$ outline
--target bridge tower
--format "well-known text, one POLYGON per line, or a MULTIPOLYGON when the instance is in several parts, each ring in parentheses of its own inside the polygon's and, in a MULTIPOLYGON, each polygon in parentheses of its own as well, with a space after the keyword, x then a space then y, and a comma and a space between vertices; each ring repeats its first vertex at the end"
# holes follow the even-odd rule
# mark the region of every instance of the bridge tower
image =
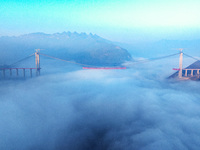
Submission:
POLYGON ((40 49, 36 49, 35 56, 36 72, 36 76, 40 75, 40 54, 39 56, 40 49))
POLYGON ((179 49, 180 51, 179 64, 179 72, 178 77, 181 78, 182 78, 182 69, 183 55, 183 49, 181 48, 179 49))

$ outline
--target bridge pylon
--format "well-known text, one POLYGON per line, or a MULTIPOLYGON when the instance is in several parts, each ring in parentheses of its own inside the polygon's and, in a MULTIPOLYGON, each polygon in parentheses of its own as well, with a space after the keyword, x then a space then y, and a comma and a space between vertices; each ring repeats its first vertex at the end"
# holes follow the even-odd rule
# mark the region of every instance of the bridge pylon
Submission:
POLYGON ((178 77, 181 78, 182 78, 182 72, 183 68, 182 70, 183 62, 182 64, 183 60, 183 48, 178 49, 180 50, 179 63, 179 72, 178 77))
POLYGON ((35 55, 35 59, 36 71, 36 76, 39 76, 40 74, 40 54, 39 56, 40 49, 36 49, 35 55))

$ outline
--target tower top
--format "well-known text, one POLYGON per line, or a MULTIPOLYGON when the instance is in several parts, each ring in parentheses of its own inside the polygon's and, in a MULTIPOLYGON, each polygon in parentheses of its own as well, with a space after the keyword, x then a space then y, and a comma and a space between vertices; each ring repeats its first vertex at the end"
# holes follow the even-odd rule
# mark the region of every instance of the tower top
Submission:
POLYGON ((35 49, 36 52, 40 52, 41 49, 35 49))

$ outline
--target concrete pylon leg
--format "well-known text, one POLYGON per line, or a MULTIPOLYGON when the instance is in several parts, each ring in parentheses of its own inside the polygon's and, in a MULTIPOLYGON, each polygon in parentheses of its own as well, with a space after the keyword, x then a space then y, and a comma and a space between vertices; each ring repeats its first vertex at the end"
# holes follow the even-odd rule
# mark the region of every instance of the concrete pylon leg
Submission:
POLYGON ((3 69, 3 76, 5 79, 5 69, 3 69))
POLYGON ((183 54, 182 49, 180 49, 180 53, 179 64, 179 75, 178 73, 179 78, 182 78, 182 68, 183 54))
POLYGON ((12 69, 10 69, 10 76, 12 76, 12 69))
POLYGON ((40 75, 40 61, 39 50, 40 49, 36 50, 35 54, 35 58, 36 72, 36 76, 40 75))
POLYGON ((185 70, 185 75, 187 78, 187 70, 185 70))
POLYGON ((18 77, 18 69, 16 69, 16 74, 18 77))
POLYGON ((30 69, 30 77, 32 77, 32 69, 30 69))
POLYGON ((23 75, 25 79, 25 69, 23 69, 23 75))

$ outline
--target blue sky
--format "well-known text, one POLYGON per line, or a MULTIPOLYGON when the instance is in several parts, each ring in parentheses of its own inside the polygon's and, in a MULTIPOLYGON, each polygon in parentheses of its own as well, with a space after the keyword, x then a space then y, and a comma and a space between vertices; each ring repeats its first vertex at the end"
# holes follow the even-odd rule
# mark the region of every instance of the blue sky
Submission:
POLYGON ((95 33, 101 36, 109 39, 115 41, 131 43, 132 42, 165 39, 198 39, 200 32, 200 1, 196 0, 128 0, 67 0, 69 1, 61 0, 45 0, 41 1, 37 0, 0 0, 0 36, 5 35, 18 35, 26 33, 35 32, 56 33, 54 32, 73 31, 90 33, 95 33))

